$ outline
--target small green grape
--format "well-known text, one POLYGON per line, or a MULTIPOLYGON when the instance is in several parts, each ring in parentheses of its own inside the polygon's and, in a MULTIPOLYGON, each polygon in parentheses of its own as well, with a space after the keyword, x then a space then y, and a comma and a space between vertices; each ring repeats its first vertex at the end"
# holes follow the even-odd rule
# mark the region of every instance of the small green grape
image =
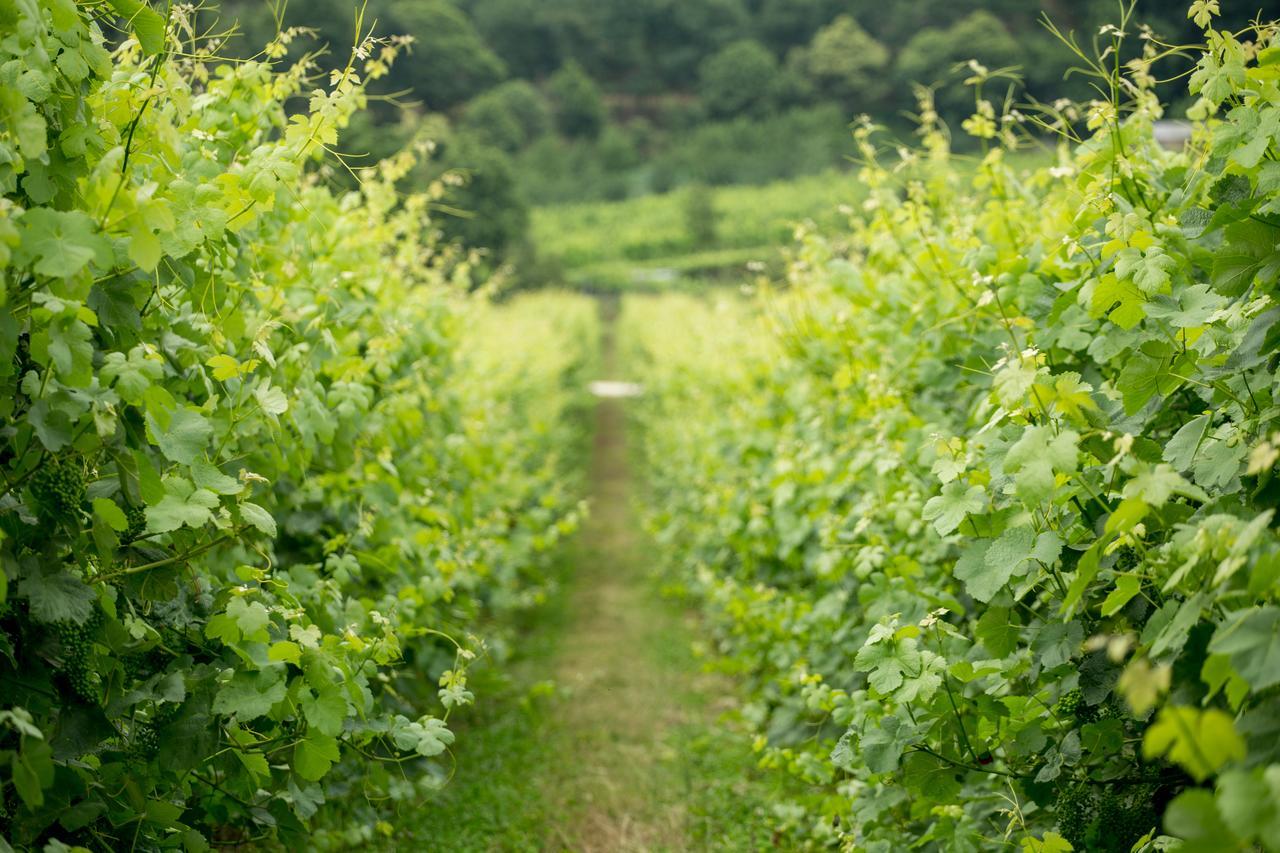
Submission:
POLYGON ((1068 783, 1058 790, 1054 808, 1060 834, 1078 850, 1087 849, 1087 838, 1096 818, 1097 808, 1095 794, 1089 785, 1082 783, 1068 783))
POLYGON ((131 741, 129 750, 130 754, 136 758, 147 760, 155 757, 159 750, 159 739, 156 727, 150 724, 141 724, 136 726, 131 734, 131 741))
POLYGON ((86 701, 96 703, 98 699, 98 687, 100 679, 90 668, 90 658, 92 651, 92 637, 103 618, 102 612, 95 607, 92 617, 82 626, 70 621, 57 622, 55 626, 62 652, 61 674, 65 677, 73 692, 86 701))
POLYGON ((56 520, 75 520, 85 500, 85 485, 82 465, 75 458, 63 455, 46 458, 31 477, 29 487, 37 512, 43 517, 56 520))
POLYGON ((1082 691, 1077 687, 1067 691, 1060 696, 1054 707, 1054 715, 1060 718, 1075 716, 1079 708, 1083 703, 1082 691))
POLYGON ((1099 797, 1098 814, 1098 842, 1099 848, 1120 853, 1130 850, 1134 843, 1159 822, 1159 818, 1152 805, 1154 791, 1153 786, 1144 785, 1122 792, 1113 788, 1105 790, 1099 797))
POLYGON ((133 542, 140 538, 145 532, 147 522, 144 509, 140 507, 130 506, 125 511, 127 527, 121 539, 123 543, 133 542))
POLYGON ((1139 552, 1134 548, 1130 546, 1124 546, 1119 549, 1117 553, 1117 560, 1115 567, 1117 571, 1129 571, 1141 562, 1141 558, 1139 552))

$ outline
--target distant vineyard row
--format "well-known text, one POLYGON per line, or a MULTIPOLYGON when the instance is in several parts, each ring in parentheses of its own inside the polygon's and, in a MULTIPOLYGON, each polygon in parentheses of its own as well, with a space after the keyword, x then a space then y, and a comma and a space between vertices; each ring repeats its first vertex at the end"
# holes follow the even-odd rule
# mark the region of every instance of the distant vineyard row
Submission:
POLYGON ((1157 851, 1280 850, 1280 534, 1277 529, 1280 392, 1280 46, 1275 25, 1235 35, 1213 29, 1218 3, 1198 0, 1188 14, 1205 33, 1188 80, 1198 126, 1186 151, 1161 151, 1151 131, 1162 110, 1151 90, 1168 51, 1128 22, 1102 31, 1099 57, 1079 56, 1101 97, 1054 124, 1065 134, 1087 124, 1087 138, 1067 140, 1055 165, 1024 175, 1005 161, 1025 118, 984 97, 992 82, 975 67, 976 112, 963 125, 987 149, 976 172, 954 166, 927 92, 921 102, 923 148, 882 150, 873 127, 857 129, 868 195, 844 233, 802 235, 784 287, 769 289, 761 310, 728 300, 710 306, 682 297, 627 303, 622 340, 649 393, 639 417, 655 493, 650 519, 679 584, 706 608, 720 665, 746 678, 751 694, 740 713, 756 729, 761 768, 790 777, 795 790, 772 817, 793 843, 856 850, 1157 851))
POLYGON ((365 173, 361 190, 335 194, 318 163, 363 99, 362 82, 383 72, 397 44, 370 40, 322 86, 305 67, 220 62, 207 54, 180 11, 167 20, 136 0, 79 5, 71 0, 0 2, 0 616, 0 849, 201 850, 213 845, 305 839, 308 849, 369 842, 404 801, 415 802, 452 772, 450 714, 473 700, 466 673, 476 655, 500 655, 500 619, 543 598, 548 551, 578 523, 579 507, 560 455, 577 440, 571 392, 595 352, 594 316, 584 302, 549 296, 499 310, 469 296, 471 259, 435 242, 430 212, 440 187, 401 197, 394 183, 413 162, 406 154, 365 173), (133 35, 110 52, 102 34, 124 18, 133 35))

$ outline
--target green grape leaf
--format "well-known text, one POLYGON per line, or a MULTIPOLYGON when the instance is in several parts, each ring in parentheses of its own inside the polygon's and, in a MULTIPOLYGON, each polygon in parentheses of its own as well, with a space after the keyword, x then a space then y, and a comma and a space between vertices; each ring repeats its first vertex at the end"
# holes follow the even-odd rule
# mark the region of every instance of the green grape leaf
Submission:
POLYGON ((196 486, 220 495, 236 495, 244 490, 244 484, 235 478, 224 474, 215 466, 201 460, 196 460, 191 466, 191 475, 196 486))
POLYGON ((55 30, 64 32, 73 30, 80 21, 78 9, 74 0, 51 0, 46 5, 50 12, 51 19, 55 30))
POLYGON ((234 749, 233 753, 248 772, 256 779, 265 780, 270 778, 270 766, 264 754, 253 752, 246 752, 234 749))
POLYGON ((925 505, 923 511, 923 519, 932 522, 939 535, 947 535, 955 531, 967 515, 984 512, 986 490, 981 486, 967 486, 959 481, 954 481, 943 486, 941 494, 930 499, 925 505))
POLYGON ((913 751, 902 763, 902 779, 905 786, 931 801, 941 803, 950 802, 962 788, 962 776, 955 767, 921 751, 913 751))
POLYGON ((1018 496, 1027 503, 1034 504, 1040 503, 1051 495, 1055 486, 1054 470, 1069 474, 1077 469, 1079 433, 1069 430, 1063 430, 1055 435, 1052 429, 1046 426, 1029 426, 1005 454, 1004 465, 1006 472, 1013 475, 1018 496))
POLYGON ((1101 611, 1103 616, 1111 616, 1120 610, 1141 591, 1142 581, 1141 576, 1128 574, 1117 577, 1116 586, 1102 603, 1101 611))
POLYGON ((31 353, 39 362, 53 366, 62 384, 80 388, 89 386, 93 377, 93 352, 92 331, 76 313, 63 313, 53 318, 46 328, 34 333, 31 338, 31 353))
POLYGON ((1223 853, 1228 850, 1241 850, 1241 844, 1234 837, 1217 810, 1213 793, 1207 790, 1192 788, 1181 793, 1170 803, 1165 814, 1164 823, 1166 831, 1181 840, 1178 850, 1187 853, 1223 853))
POLYGON ((20 238, 13 260, 20 265, 30 265, 37 274, 54 278, 67 278, 75 275, 95 261, 102 270, 111 267, 113 256, 110 243, 98 233, 97 224, 86 213, 79 211, 57 211, 42 207, 27 211, 19 220, 20 238))
POLYGON ((981 602, 988 602, 1007 585, 1012 577, 1025 574, 1035 546, 1035 530, 1029 527, 1015 527, 1007 530, 994 541, 977 540, 966 548, 964 555, 957 563, 954 572, 955 576, 965 582, 966 590, 972 597, 981 602))
POLYGON ((1216 802, 1218 811, 1226 824, 1236 836, 1266 845, 1280 839, 1280 765, 1273 764, 1268 767, 1249 770, 1228 770, 1218 778, 1216 802))
POLYGON ((244 521, 263 533, 273 537, 277 535, 277 527, 274 517, 265 509, 254 503, 246 501, 239 504, 239 511, 244 521))
POLYGON ((1223 423, 1201 444, 1192 471, 1196 483, 1207 489, 1221 489, 1229 485, 1239 472, 1248 450, 1247 444, 1242 438, 1238 429, 1232 423, 1223 423))
POLYGON ((1166 254, 1158 247, 1153 246, 1145 251, 1134 249, 1125 249, 1116 256, 1115 275, 1120 279, 1131 280, 1141 293, 1149 296, 1165 291, 1171 280, 1171 273, 1178 269, 1178 260, 1166 254))
POLYGON ((268 652, 268 660, 272 662, 284 662, 296 664, 300 664, 301 660, 301 649, 296 643, 286 640, 281 640, 272 644, 268 652))
POLYGON ((148 357, 142 346, 134 346, 127 355, 119 352, 111 352, 106 354, 100 376, 104 383, 113 387, 125 402, 134 405, 142 405, 144 398, 144 394, 153 383, 163 378, 164 370, 161 363, 148 357))
POLYGON ((1234 670, 1249 683, 1254 691, 1260 691, 1280 683, 1280 607, 1266 606, 1247 609, 1230 615, 1227 620, 1218 626, 1209 645, 1210 652, 1227 656, 1234 670))
POLYGON ((322 733, 335 736, 341 733, 347 714, 347 703, 340 688, 334 686, 323 688, 316 692, 305 691, 300 701, 301 708, 309 726, 322 733))
POLYGON ((141 0, 108 0, 108 3, 116 13, 126 20, 146 55, 153 56, 163 51, 165 47, 166 25, 164 18, 147 4, 141 0))
POLYGON ((280 388, 271 386, 268 382, 264 382, 254 390, 254 397, 263 411, 268 415, 277 416, 287 411, 289 402, 280 388))
POLYGON ((166 457, 176 463, 190 465, 208 448, 213 432, 212 426, 199 410, 189 406, 179 406, 168 413, 168 423, 162 427, 158 419, 149 412, 147 416, 148 428, 155 443, 166 457))
POLYGON ((338 740, 333 736, 313 731, 295 745, 292 769, 302 778, 309 781, 317 781, 327 774, 333 765, 339 761, 341 757, 338 740))
POLYGON ((1045 832, 1042 839, 1038 839, 1032 836, 1024 837, 1021 841, 1021 846, 1023 853, 1067 853, 1074 850, 1073 846, 1062 836, 1055 832, 1045 832))
POLYGON ((1213 288, 1221 294, 1231 297, 1241 296, 1258 281, 1265 285, 1274 283, 1280 272, 1280 251, 1276 248, 1280 240, 1280 229, 1255 219, 1250 219, 1230 224, 1225 230, 1226 245, 1214 253, 1211 281, 1213 288))
POLYGON ((1224 654, 1209 654, 1202 665, 1200 675, 1202 680, 1209 689, 1206 700, 1211 699, 1221 691, 1224 691, 1228 702, 1233 709, 1238 709, 1240 704, 1250 691, 1250 686, 1232 667, 1228 656, 1224 654))
POLYGON ((113 530, 117 532, 124 532, 128 527, 128 522, 124 513, 114 501, 106 498, 95 498, 92 502, 95 515, 99 517, 113 530))
POLYGON ((248 641, 265 642, 268 638, 267 628, 270 623, 270 613, 262 603, 257 601, 249 602, 245 597, 236 596, 229 601, 226 610, 227 616, 234 620, 241 636, 248 641))
POLYGON ((1084 636, 1083 627, 1075 620, 1068 622, 1049 622, 1036 635, 1031 648, 1036 654, 1041 665, 1046 669, 1052 669, 1067 662, 1080 652, 1084 636))
POLYGON ((1145 299, 1141 291, 1133 281, 1121 278, 1113 273, 1107 273, 1098 280, 1093 290, 1089 307, 1090 315, 1096 318, 1105 316, 1116 325, 1123 329, 1132 329, 1146 317, 1145 299))
POLYGON ((57 568, 33 570, 23 575, 19 587, 19 594, 28 600, 31 614, 38 622, 49 623, 68 621, 82 625, 90 619, 97 596, 96 590, 70 571, 57 568))
POLYGON ((434 717, 425 716, 416 721, 411 721, 398 714, 393 721, 392 738, 399 749, 414 752, 425 757, 431 757, 442 753, 454 740, 454 736, 444 721, 434 717))
POLYGON ((1146 731, 1143 741, 1143 755, 1149 759, 1167 757, 1184 768, 1196 781, 1204 781, 1229 762, 1243 759, 1245 755, 1245 743, 1236 732, 1230 716, 1214 708, 1202 710, 1184 706, 1165 706, 1159 713, 1155 721, 1146 731))
POLYGON ((1196 454, 1209 432, 1212 417, 1206 413, 1186 422, 1167 443, 1163 452, 1163 458, 1179 471, 1187 471, 1192 468, 1196 454))
POLYGON ((859 740, 862 761, 872 773, 887 773, 897 769, 903 752, 919 739, 920 730, 918 726, 895 716, 886 716, 876 723, 867 726, 867 730, 862 733, 859 740))
POLYGON ((977 624, 975 633, 977 638, 992 656, 999 658, 1006 657, 1018 647, 1023 627, 1010 621, 1010 609, 1003 607, 989 607, 984 611, 977 624))
POLYGON ((1206 492, 1188 482, 1170 465, 1162 463, 1152 467, 1141 465, 1132 478, 1124 485, 1123 496, 1126 500, 1136 500, 1152 508, 1160 508, 1175 494, 1185 496, 1201 502, 1208 502, 1209 498, 1206 492))
POLYGON ((241 722, 246 722, 267 714, 274 705, 286 697, 286 685, 280 672, 274 668, 257 672, 240 671, 235 673, 230 680, 219 689, 212 704, 213 713, 233 715, 241 722))
POLYGON ((205 489, 196 489, 187 481, 177 478, 168 478, 165 482, 166 493, 157 504, 146 508, 147 530, 152 533, 164 533, 173 531, 185 526, 198 528, 212 520, 212 511, 221 504, 217 495, 205 489))
POLYGON ((54 781, 55 768, 52 759, 52 750, 49 744, 42 740, 25 737, 21 739, 21 749, 12 760, 13 781, 15 789, 25 804, 32 809, 38 808, 44 804, 44 789, 50 787, 54 781))

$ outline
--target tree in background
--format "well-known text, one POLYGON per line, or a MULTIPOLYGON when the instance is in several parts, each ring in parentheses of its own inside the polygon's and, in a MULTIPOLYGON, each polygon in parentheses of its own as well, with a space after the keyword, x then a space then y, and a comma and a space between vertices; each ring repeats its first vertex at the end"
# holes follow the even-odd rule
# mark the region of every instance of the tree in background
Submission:
MULTIPOLYGON (((839 166, 850 149, 847 121, 862 111, 906 135, 911 129, 905 117, 916 108, 910 81, 938 85, 935 101, 945 120, 956 126, 972 110, 972 96, 954 67, 974 57, 990 68, 1022 64, 1019 97, 1093 96, 1080 74, 1063 79, 1075 58, 1040 25, 1042 12, 1087 42, 1117 14, 1114 0, 716 0, 367 0, 363 21, 379 33, 412 35, 416 42, 370 90, 371 94, 405 93, 423 109, 403 113, 394 99, 376 99, 341 139, 344 152, 383 156, 414 135, 413 124, 439 113, 472 142, 514 153, 522 166, 514 172, 527 196, 543 203, 606 197, 670 188, 690 180, 723 183, 760 181, 839 166), (516 111, 537 101, 529 86, 544 92, 558 139, 541 133, 516 111), (619 154, 637 116, 653 123, 648 141, 635 144, 643 163, 619 154), (621 122, 607 144, 598 143, 613 122, 621 122), (523 81, 520 88, 506 89, 506 78, 523 81)), ((328 45, 317 64, 326 71, 349 49, 356 19, 350 0, 295 0, 285 8, 283 25, 308 27, 317 37, 294 39, 285 62, 328 45)), ((244 34, 225 45, 231 56, 253 56, 277 32, 271 0, 216 0, 200 14, 201 30, 218 31, 237 20, 244 34)), ((1171 44, 1196 37, 1183 2, 1137 0, 1135 21, 1148 22, 1171 44)), ((1253 16, 1248 3, 1232 1, 1219 20, 1225 29, 1239 29, 1253 16)))
POLYGON ((809 79, 820 96, 838 102, 851 111, 866 111, 879 102, 887 90, 884 72, 890 61, 890 52, 860 25, 852 16, 842 15, 817 32, 808 48, 794 50, 789 61, 799 72, 809 79))
POLYGON ((510 80, 470 100, 462 115, 460 126, 484 143, 509 152, 520 150, 550 131, 552 123, 550 107, 541 92, 529 82, 522 80, 510 80))
POLYGON ((720 215, 715 206, 715 196, 713 190, 705 184, 699 183, 689 186, 685 193, 683 208, 686 233, 694 247, 705 248, 714 245, 717 239, 718 220, 720 215))
POLYGON ((685 88, 698 75, 701 64, 720 49, 749 32, 749 16, 741 0, 641 0, 648 6, 644 31, 645 54, 653 66, 656 78, 653 82, 655 91, 685 88))
POLYGON ((955 85, 961 75, 955 70, 972 58, 992 69, 1020 65, 1024 60, 1024 53, 1018 42, 996 16, 984 10, 978 10, 945 29, 927 28, 919 31, 901 50, 896 63, 896 76, 903 86, 915 81, 925 85, 950 84, 939 86, 936 96, 937 108, 944 119, 956 123, 973 111, 973 94, 966 87, 955 85))
POLYGON ((547 88, 553 102, 557 126, 564 135, 571 138, 597 138, 607 118, 604 104, 598 86, 576 61, 570 61, 549 78, 547 88))
POLYGON ((781 56, 791 48, 807 44, 815 32, 832 20, 848 4, 837 0, 756 0, 758 5, 755 16, 754 29, 760 39, 781 56))
POLYGON ((513 76, 529 79, 541 79, 556 70, 566 58, 566 47, 586 39, 585 22, 563 3, 551 3, 544 0, 475 0, 462 6, 469 13, 488 46, 503 59, 513 76))
POLYGON ((529 216, 528 206, 518 189, 511 159, 503 151, 477 142, 464 136, 458 136, 445 145, 442 157, 428 167, 435 171, 446 170, 464 175, 466 181, 449 192, 447 199, 452 209, 437 219, 446 238, 469 248, 489 250, 495 259, 500 260, 517 247, 527 236, 529 216))
POLYGON ((756 40, 744 39, 731 44, 704 60, 699 69, 699 94, 709 113, 717 118, 744 114, 761 114, 770 111, 779 72, 778 62, 770 50, 756 40))
POLYGON ((381 32, 411 34, 415 40, 411 51, 400 57, 391 69, 390 80, 392 87, 408 89, 432 110, 446 110, 457 106, 496 84, 506 76, 506 69, 499 57, 488 48, 465 14, 444 0, 416 0, 387 7, 385 21, 380 21, 379 28, 381 32))

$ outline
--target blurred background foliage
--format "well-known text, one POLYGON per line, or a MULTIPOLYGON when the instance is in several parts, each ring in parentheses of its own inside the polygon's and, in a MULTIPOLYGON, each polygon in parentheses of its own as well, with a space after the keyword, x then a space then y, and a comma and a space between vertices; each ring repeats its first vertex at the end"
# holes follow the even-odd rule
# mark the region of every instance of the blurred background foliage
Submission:
MULTIPOLYGON (((380 34, 412 35, 413 45, 371 89, 376 96, 340 146, 353 168, 389 155, 424 134, 442 149, 409 180, 423 181, 453 169, 469 175, 452 193, 457 215, 441 219, 446 233, 501 260, 520 257, 526 271, 548 271, 531 258, 528 206, 622 199, 689 186, 759 184, 843 167, 850 149, 848 122, 864 112, 907 136, 915 107, 914 82, 934 87, 939 113, 955 128, 972 109, 973 95, 964 88, 965 62, 974 58, 990 68, 1015 67, 1018 81, 1009 83, 1012 105, 1067 95, 1084 100, 1092 95, 1080 78, 1067 73, 1074 57, 1040 22, 1043 14, 1088 45, 1102 25, 1118 19, 1117 0, 526 0, 368 0, 364 21, 380 34)), ((209 32, 231 32, 227 53, 253 55, 283 26, 307 29, 290 43, 293 57, 316 51, 321 68, 347 57, 356 26, 353 0, 310 0, 284 5, 268 0, 226 0, 207 13, 209 32)), ((1135 18, 1171 45, 1195 40, 1182 0, 1138 0, 1135 18)), ((1248 3, 1228 3, 1221 20, 1226 27, 1243 27, 1251 17, 1248 3)), ((1164 96, 1176 97, 1179 86, 1173 81, 1164 96)), ((335 181, 353 178, 335 169, 335 181)))

